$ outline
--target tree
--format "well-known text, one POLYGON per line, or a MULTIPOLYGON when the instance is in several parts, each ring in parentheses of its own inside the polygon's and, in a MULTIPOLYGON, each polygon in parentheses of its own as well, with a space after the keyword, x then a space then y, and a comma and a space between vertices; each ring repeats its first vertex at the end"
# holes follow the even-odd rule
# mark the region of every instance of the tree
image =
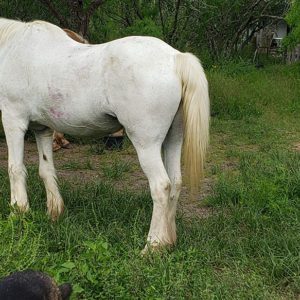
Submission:
POLYGON ((106 0, 90 0, 92 1, 74 0, 55 1, 47 0, 39 0, 42 4, 46 6, 51 14, 59 21, 59 25, 63 27, 71 29, 80 34, 84 37, 87 37, 88 29, 90 20, 92 16, 95 12, 106 0))
MULTIPOLYGON (((19 18, 23 20, 42 19, 56 24, 64 28, 68 28, 81 34, 93 43, 100 43, 129 35, 149 35, 161 38, 169 44, 183 51, 190 51, 208 60, 216 60, 224 58, 229 58, 239 53, 249 42, 258 30, 277 20, 284 17, 289 8, 291 0, 121 0, 0 0, 0 10, 2 15, 12 18, 19 18)), ((288 18, 293 26, 293 33, 290 38, 295 40, 300 30, 296 24, 299 17, 297 13, 299 9, 299 0, 294 0, 293 8, 290 12, 288 18)))
POLYGON ((193 12, 191 15, 192 21, 193 39, 189 38, 196 48, 204 44, 209 50, 211 54, 215 59, 222 58, 227 58, 232 56, 239 52, 251 39, 257 31, 271 23, 277 18, 283 17, 288 7, 288 0, 282 0, 214 0, 208 1, 202 0, 198 1, 194 0, 185 1, 193 12))
POLYGON ((36 0, 32 1, 28 0, 21 1, 17 0, 0 0, 0 16, 2 17, 14 19, 18 19, 24 21, 30 21, 34 20, 39 19, 49 20, 50 22, 54 22, 54 19, 50 18, 49 17, 49 13, 44 9, 43 5, 36 0))
POLYGON ((291 7, 286 17, 286 20, 290 27, 291 27, 291 31, 287 37, 284 42, 287 47, 292 48, 296 46, 296 45, 300 43, 300 1, 298 0, 294 0, 292 1, 291 2, 291 7))

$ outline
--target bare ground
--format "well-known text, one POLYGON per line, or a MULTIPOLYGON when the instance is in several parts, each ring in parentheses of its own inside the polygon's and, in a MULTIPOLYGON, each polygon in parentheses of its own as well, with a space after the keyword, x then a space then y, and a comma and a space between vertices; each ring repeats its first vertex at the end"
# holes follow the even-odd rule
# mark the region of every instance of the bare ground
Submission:
MULTIPOLYGON (((298 152, 300 152, 300 142, 296 143, 295 142, 293 149, 298 152)), ((299 298, 300 300, 300 297, 299 298)))
MULTIPOLYGON (((71 149, 62 149, 54 153, 54 160, 57 172, 58 178, 69 182, 74 185, 91 182, 98 180, 108 180, 114 185, 116 189, 121 190, 127 189, 133 191, 149 189, 147 180, 140 167, 135 151, 132 146, 126 147, 126 149, 121 151, 105 151, 101 154, 94 154, 90 145, 80 145, 72 143, 71 149), (116 160, 124 162, 129 166, 129 170, 124 173, 120 179, 115 179, 107 178, 103 171, 103 166, 111 166, 116 160)), ((213 213, 210 208, 203 205, 203 200, 212 193, 212 187, 214 180, 210 177, 206 177, 202 182, 202 187, 200 192, 197 196, 190 197, 186 188, 183 186, 179 204, 179 209, 183 216, 188 218, 193 217, 207 218, 213 213)), ((25 141, 25 155, 24 159, 26 167, 31 166, 38 167, 38 155, 35 142, 29 141, 25 141)), ((0 139, 0 167, 7 169, 7 147, 4 139, 0 139)))

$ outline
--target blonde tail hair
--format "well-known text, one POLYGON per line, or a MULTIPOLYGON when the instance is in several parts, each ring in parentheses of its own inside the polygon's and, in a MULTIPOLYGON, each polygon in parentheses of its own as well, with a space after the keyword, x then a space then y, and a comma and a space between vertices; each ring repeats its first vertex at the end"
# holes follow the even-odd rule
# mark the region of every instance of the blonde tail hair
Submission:
POLYGON ((203 175, 203 171, 204 161, 209 140, 209 131, 210 109, 208 87, 206 76, 198 59, 193 55, 189 53, 179 53, 176 57, 176 70, 182 83, 182 97, 183 111, 184 131, 183 154, 183 160, 185 168, 185 174, 186 182, 190 188, 191 192, 194 193, 199 190, 200 180, 203 175))

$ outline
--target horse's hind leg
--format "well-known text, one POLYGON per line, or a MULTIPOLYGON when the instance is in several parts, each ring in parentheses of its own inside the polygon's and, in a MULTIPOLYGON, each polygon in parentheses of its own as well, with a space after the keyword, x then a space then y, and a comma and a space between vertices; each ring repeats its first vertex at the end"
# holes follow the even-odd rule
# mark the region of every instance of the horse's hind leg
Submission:
MULTIPOLYGON (((150 188, 153 201, 153 210, 150 228, 147 240, 148 244, 152 247, 163 245, 171 245, 175 243, 176 233, 175 224, 170 221, 171 210, 169 201, 170 195, 170 180, 164 167, 161 155, 161 145, 154 145, 147 147, 136 144, 135 146, 141 166, 149 181, 150 188)), ((145 251, 147 249, 146 245, 145 251)))
POLYGON ((15 205, 21 212, 27 211, 29 207, 26 189, 26 169, 23 162, 24 154, 24 137, 28 126, 28 122, 10 115, 7 111, 2 111, 2 119, 8 150, 8 171, 10 180, 11 196, 11 204, 14 208, 15 205))
POLYGON ((47 129, 40 131, 35 130, 35 133, 39 155, 39 175, 43 180, 45 185, 47 197, 47 203, 48 213, 53 220, 57 219, 62 212, 63 212, 64 204, 58 188, 56 180, 56 175, 53 160, 52 143, 52 139, 53 131, 47 128, 47 129))
MULTIPOLYGON (((181 189, 182 182, 181 169, 181 152, 183 140, 183 127, 182 112, 182 108, 180 107, 175 117, 163 144, 164 162, 167 172, 171 182, 170 201, 170 221, 173 228, 176 228, 175 223, 176 212, 177 204, 181 189)), ((175 239, 176 237, 176 231, 175 233, 175 239)))

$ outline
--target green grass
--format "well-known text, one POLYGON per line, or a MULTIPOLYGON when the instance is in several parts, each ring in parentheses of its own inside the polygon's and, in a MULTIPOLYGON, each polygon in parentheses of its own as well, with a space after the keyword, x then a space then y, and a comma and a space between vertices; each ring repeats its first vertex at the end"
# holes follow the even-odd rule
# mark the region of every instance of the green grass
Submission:
MULTIPOLYGON (((114 189, 113 180, 120 180, 125 176, 130 179, 131 165, 117 162, 118 152, 114 164, 101 166, 106 181, 96 181, 78 186, 66 181, 60 182, 67 210, 58 223, 51 223, 46 216, 45 192, 37 174, 37 167, 29 167, 28 189, 32 211, 23 218, 9 216, 9 185, 6 171, 0 168, 0 277, 12 271, 30 268, 46 271, 60 282, 72 282, 74 289, 73 299, 298 299, 300 291, 300 153, 293 149, 295 143, 300 143, 300 70, 300 66, 271 66, 261 70, 239 65, 239 66, 218 67, 208 72, 212 103, 211 144, 206 173, 213 183, 213 192, 204 199, 204 204, 212 208, 213 214, 206 218, 189 217, 179 214, 177 220, 179 242, 173 250, 144 258, 139 255, 145 241, 151 217, 152 202, 149 193, 142 190, 132 191, 114 189)), ((71 162, 62 167, 69 169, 89 168, 89 163, 77 164, 71 162)))
POLYGON ((125 162, 117 159, 112 162, 106 164, 102 167, 103 173, 106 178, 115 179, 113 180, 121 179, 123 175, 130 171, 130 164, 127 162, 125 162))
POLYGON ((85 162, 71 161, 66 163, 61 166, 61 169, 68 170, 93 170, 93 168, 92 164, 90 160, 86 160, 85 162))

